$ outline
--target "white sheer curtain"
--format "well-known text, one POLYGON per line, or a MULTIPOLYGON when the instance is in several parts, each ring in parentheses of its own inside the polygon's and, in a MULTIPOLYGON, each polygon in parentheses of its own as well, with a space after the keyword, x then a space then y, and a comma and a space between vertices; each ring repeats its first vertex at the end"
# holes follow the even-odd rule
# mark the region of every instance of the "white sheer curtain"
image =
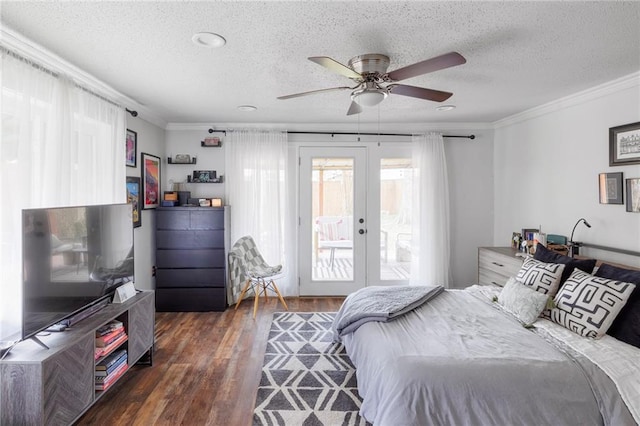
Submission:
POLYGON ((225 163, 226 199, 230 209, 230 234, 231 244, 247 234, 252 236, 265 260, 271 265, 282 264, 284 273, 276 282, 280 291, 285 296, 297 295, 297 283, 292 253, 294 240, 292 227, 284 225, 291 223, 288 205, 287 133, 282 131, 242 130, 227 132, 227 142, 225 146, 225 163))
POLYGON ((449 216, 449 197, 447 169, 442 133, 431 133, 427 135, 413 135, 412 140, 412 159, 414 170, 413 193, 414 199, 412 217, 412 250, 411 277, 410 284, 415 285, 442 285, 447 289, 450 284, 450 239, 449 216))
POLYGON ((56 76, 25 59, 2 50, 0 111, 2 118, 0 130, 0 189, 2 204, 0 211, 0 265, 3 280, 0 284, 0 341, 21 331, 21 209, 30 208, 126 202, 125 183, 125 110, 77 87, 68 79, 56 76))

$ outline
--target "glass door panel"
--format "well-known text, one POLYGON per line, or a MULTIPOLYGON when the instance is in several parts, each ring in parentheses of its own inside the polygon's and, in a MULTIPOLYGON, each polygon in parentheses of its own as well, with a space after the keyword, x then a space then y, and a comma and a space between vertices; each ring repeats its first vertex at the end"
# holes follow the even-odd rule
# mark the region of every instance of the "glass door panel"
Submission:
POLYGON ((361 147, 300 147, 300 295, 346 295, 365 285, 365 254, 366 232, 365 201, 366 149, 361 147))

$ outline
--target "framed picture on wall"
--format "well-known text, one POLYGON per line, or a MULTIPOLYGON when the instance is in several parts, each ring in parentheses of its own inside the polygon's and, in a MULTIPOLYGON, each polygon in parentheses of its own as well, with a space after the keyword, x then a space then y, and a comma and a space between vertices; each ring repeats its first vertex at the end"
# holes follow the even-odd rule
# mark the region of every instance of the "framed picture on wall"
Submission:
POLYGON ((127 203, 132 204, 132 213, 133 227, 136 228, 141 226, 140 195, 140 178, 138 177, 127 176, 126 181, 127 203))
POLYGON ((161 161, 159 157, 146 153, 141 153, 141 157, 142 173, 141 172, 142 185, 143 209, 152 209, 158 207, 160 202, 161 161))
POLYGON ((126 167, 136 167, 137 153, 137 132, 127 129, 126 132, 126 167))
POLYGON ((619 172, 614 173, 599 173, 599 200, 600 204, 623 204, 623 173, 619 172))
POLYGON ((640 122, 609 128, 609 135, 610 166, 614 166, 634 164, 640 164, 640 122))
POLYGON ((640 178, 632 178, 630 179, 626 179, 626 188, 627 194, 626 211, 640 213, 640 178))

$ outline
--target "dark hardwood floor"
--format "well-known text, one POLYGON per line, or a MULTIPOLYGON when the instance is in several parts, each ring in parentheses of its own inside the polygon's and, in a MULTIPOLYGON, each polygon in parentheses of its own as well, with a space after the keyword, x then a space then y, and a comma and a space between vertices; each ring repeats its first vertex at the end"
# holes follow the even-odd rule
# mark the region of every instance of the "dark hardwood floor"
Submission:
MULTIPOLYGON (((136 365, 126 374, 78 421, 76 425, 180 425, 225 425, 238 426, 251 425, 254 405, 272 313, 286 310, 273 296, 268 301, 260 300, 257 317, 253 319, 253 298, 244 301, 236 312, 231 306, 224 312, 188 313, 156 313, 156 343, 152 367, 136 365)), ((307 312, 315 311, 322 312, 337 311, 344 298, 291 298, 286 300, 290 311, 307 312)))

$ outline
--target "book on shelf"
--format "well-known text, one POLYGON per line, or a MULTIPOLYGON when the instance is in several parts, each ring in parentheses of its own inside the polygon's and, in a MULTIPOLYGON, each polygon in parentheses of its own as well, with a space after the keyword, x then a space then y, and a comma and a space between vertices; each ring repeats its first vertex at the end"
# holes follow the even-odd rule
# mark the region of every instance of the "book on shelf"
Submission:
POLYGON ((124 362, 126 363, 128 358, 126 352, 120 356, 114 363, 110 363, 106 368, 95 368, 95 374, 96 378, 99 377, 104 377, 110 374, 116 369, 124 362))
POLYGON ((103 391, 107 389, 120 377, 121 377, 128 368, 128 364, 125 362, 120 365, 118 369, 114 370, 110 375, 106 376, 106 377, 102 383, 95 382, 95 390, 103 391))
POLYGON ((122 355, 127 353, 127 350, 125 348, 115 351, 107 356, 104 360, 100 361, 95 367, 96 370, 106 370, 110 366, 116 363, 122 355))
POLYGON ((95 358, 96 360, 103 356, 110 353, 113 349, 119 346, 123 343, 127 341, 128 337, 125 332, 125 334, 120 335, 120 337, 106 346, 104 347, 95 347, 95 358))
POLYGON ((103 336, 99 337, 96 338, 96 346, 99 347, 104 347, 108 345, 119 338, 121 335, 125 334, 125 332, 124 328, 120 328, 115 330, 110 333, 103 336))
POLYGON ((113 320, 108 323, 102 326, 96 330, 96 337, 99 337, 108 334, 113 331, 115 330, 124 328, 124 324, 120 321, 116 320, 113 320))

